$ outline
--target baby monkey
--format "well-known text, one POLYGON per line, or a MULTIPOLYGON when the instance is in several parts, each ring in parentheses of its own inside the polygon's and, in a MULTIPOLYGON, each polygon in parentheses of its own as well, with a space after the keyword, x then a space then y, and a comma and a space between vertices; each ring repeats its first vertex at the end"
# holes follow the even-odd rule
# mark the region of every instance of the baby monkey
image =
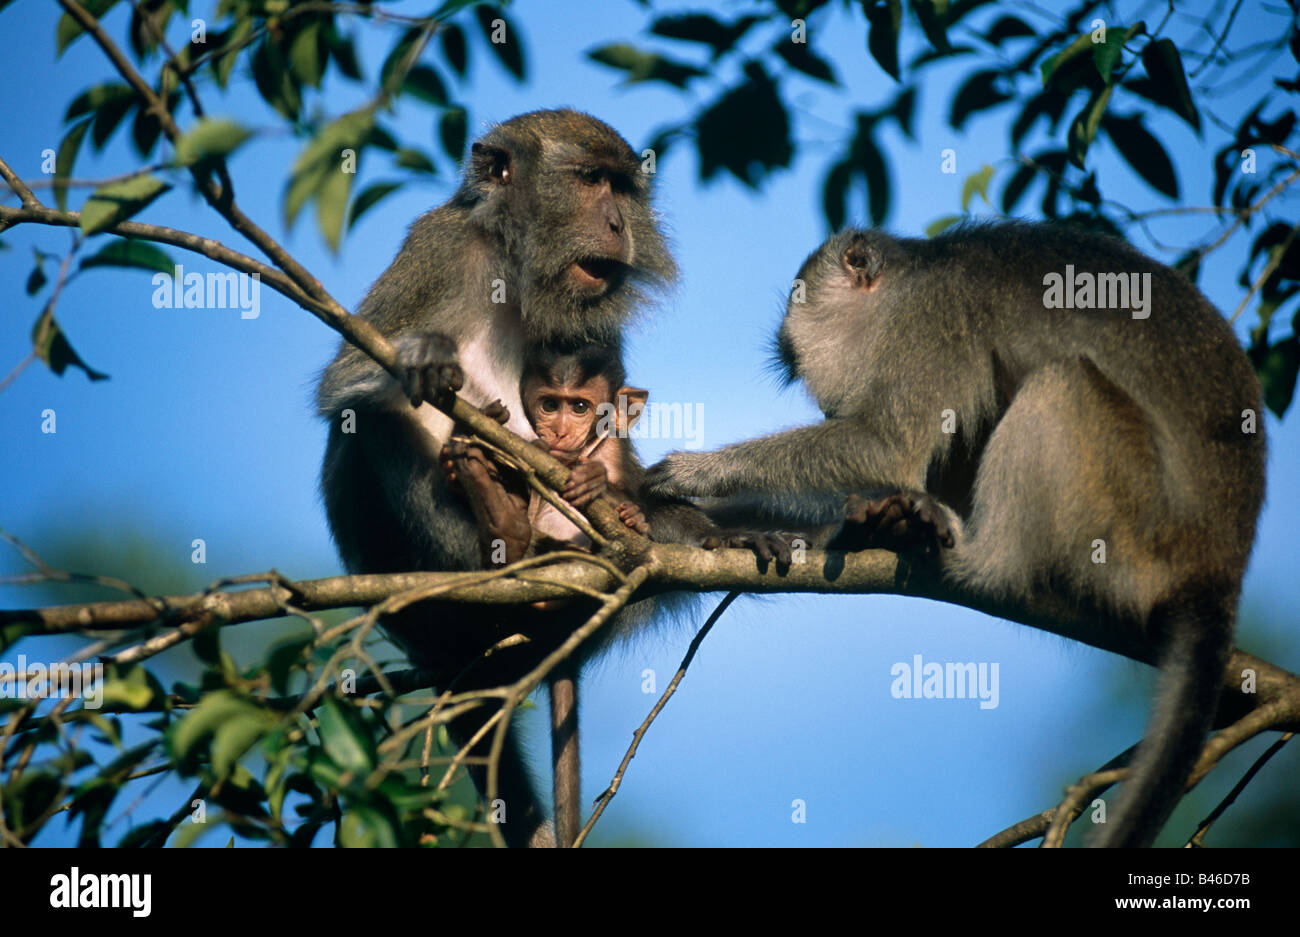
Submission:
MULTIPOLYGON (((609 344, 588 343, 575 346, 537 345, 526 354, 520 392, 527 421, 537 435, 536 444, 572 470, 561 496, 579 510, 607 491, 620 502, 617 509, 627 527, 645 535, 650 529, 642 511, 631 499, 640 470, 624 440, 646 404, 647 391, 627 386, 619 349, 609 344)), ((519 474, 502 470, 478 447, 463 437, 454 437, 444 451, 444 469, 462 489, 477 519, 485 565, 504 565, 528 556, 560 549, 589 549, 590 539, 557 508, 535 491, 530 492, 519 474)), ((485 406, 484 413, 504 424, 510 416, 500 400, 485 406)))
MULTIPOLYGON (((571 468, 562 496, 577 509, 607 492, 620 501, 617 509, 627 527, 646 535, 651 530, 642 512, 631 499, 643 471, 625 438, 647 401, 647 391, 627 386, 619 348, 608 344, 589 343, 572 346, 542 345, 532 348, 525 357, 520 393, 526 418, 538 437, 535 443, 571 468)), ((453 437, 443 452, 447 477, 462 488, 477 520, 485 565, 512 563, 528 555, 567 549, 588 550, 591 541, 573 522, 536 491, 530 492, 518 472, 504 471, 464 437, 453 437)), ((581 808, 577 702, 579 661, 570 656, 552 671, 549 686, 551 716, 554 806, 557 844, 571 846, 579 832, 581 808)), ((580 624, 587 612, 565 610, 569 603, 562 600, 533 602, 533 608, 559 616, 555 622, 562 629, 580 624)), ((504 424, 510 415, 499 400, 485 407, 483 412, 504 424)))

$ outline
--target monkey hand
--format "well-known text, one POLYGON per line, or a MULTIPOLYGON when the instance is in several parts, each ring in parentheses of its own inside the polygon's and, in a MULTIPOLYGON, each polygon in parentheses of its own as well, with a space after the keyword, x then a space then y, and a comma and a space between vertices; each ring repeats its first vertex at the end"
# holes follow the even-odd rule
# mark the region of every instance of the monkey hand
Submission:
POLYGON ((773 532, 761 532, 737 530, 719 530, 703 539, 699 546, 705 549, 711 550, 726 547, 752 550, 764 565, 775 559, 780 567, 789 567, 792 561, 791 535, 773 532))
POLYGON ((649 535, 650 527, 642 511, 636 505, 629 502, 623 502, 618 505, 617 510, 625 525, 631 529, 643 535, 649 535))
POLYGON ((605 466, 602 462, 583 459, 573 464, 564 489, 561 493, 564 498, 575 507, 582 508, 606 491, 608 478, 605 466))
POLYGON ((646 470, 642 489, 645 493, 662 497, 698 497, 719 496, 734 493, 724 488, 722 475, 714 453, 706 452, 679 452, 671 453, 662 460, 646 470))
POLYGON ((953 548, 960 533, 960 523, 947 507, 927 493, 903 490, 890 492, 874 499, 852 494, 846 500, 843 525, 827 545, 827 549, 852 551, 875 548, 902 553, 913 552, 937 554, 940 548, 953 548))
POLYGON ((418 407, 428 397, 444 400, 461 389, 464 383, 464 373, 456 358, 456 345, 453 339, 441 332, 409 333, 398 338, 396 344, 399 366, 402 371, 402 391, 414 408, 418 407))
POLYGON ((509 412, 506 406, 499 399, 493 401, 482 408, 483 414, 502 425, 508 424, 509 416, 509 412))

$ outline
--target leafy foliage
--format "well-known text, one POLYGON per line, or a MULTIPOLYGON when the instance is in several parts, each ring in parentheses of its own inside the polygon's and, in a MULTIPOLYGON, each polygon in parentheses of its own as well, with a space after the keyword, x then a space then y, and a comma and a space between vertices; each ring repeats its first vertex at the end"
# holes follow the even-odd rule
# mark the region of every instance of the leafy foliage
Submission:
MULTIPOLYGON (((911 135, 921 92, 935 96, 954 134, 991 119, 1007 129, 1008 155, 965 176, 959 204, 938 209, 928 231, 936 234, 986 205, 1008 214, 1029 211, 1120 235, 1147 217, 1112 198, 1121 175, 1140 180, 1166 210, 1184 194, 1172 159, 1170 126, 1203 139, 1211 162, 1210 218, 1217 227, 1183 253, 1176 265, 1194 280, 1213 246, 1231 226, 1252 238, 1239 283, 1256 316, 1248 348, 1272 411, 1281 416, 1292 405, 1300 362, 1300 222, 1277 196, 1300 179, 1295 143, 1300 78, 1262 74, 1258 106, 1228 126, 1208 108, 1228 57, 1216 44, 1201 42, 1195 59, 1173 31, 1177 19, 1110 23, 1112 7, 1083 1, 1034 19, 990 0, 754 0, 738 13, 648 11, 641 37, 593 43, 584 56, 629 87, 651 85, 681 96, 683 109, 652 135, 656 152, 692 146, 704 185, 728 178, 758 192, 812 149, 797 101, 814 92, 852 101, 848 121, 829 141, 818 127, 821 207, 829 228, 861 220, 884 225, 893 211, 896 168, 887 134, 911 135), (856 29, 856 54, 838 59, 826 50, 831 23, 856 29), (861 103, 866 89, 885 89, 875 104, 861 103), (1098 160, 1098 152, 1118 155, 1120 169, 1098 160)), ((450 176, 464 157, 472 115, 466 88, 471 64, 481 59, 519 82, 531 73, 520 27, 501 7, 468 0, 446 0, 427 18, 401 16, 382 4, 329 5, 303 0, 224 0, 197 38, 184 0, 140 0, 112 17, 118 42, 165 104, 161 114, 121 77, 91 83, 69 103, 54 160, 52 199, 60 209, 77 208, 84 253, 76 266, 37 249, 25 289, 43 305, 32 328, 33 353, 58 375, 77 367, 93 381, 108 377, 83 361, 53 314, 58 290, 71 278, 104 267, 171 274, 171 252, 112 229, 194 181, 234 184, 236 169, 272 131, 292 134, 301 143, 283 189, 282 216, 290 226, 311 207, 321 237, 337 251, 346 232, 386 197, 434 174, 450 176), (74 169, 87 150, 98 154, 128 130, 141 171, 95 184, 78 205, 74 169), (236 121, 195 109, 188 85, 218 97, 236 83, 252 84, 266 112, 236 121), (402 106, 429 116, 427 138, 402 140, 389 115, 402 106), (382 36, 384 53, 375 63, 360 56, 362 30, 382 36)), ((109 811, 138 780, 162 773, 183 778, 215 816, 192 824, 186 802, 172 818, 151 820, 120 836, 119 845, 185 844, 220 822, 247 839, 308 846, 327 828, 340 845, 428 845, 462 843, 470 813, 451 793, 418 777, 425 733, 410 730, 433 704, 385 692, 343 693, 337 683, 371 672, 363 648, 315 629, 284 637, 255 662, 240 665, 222 648, 218 621, 190 643, 202 669, 198 682, 164 688, 146 662, 107 669, 102 710, 73 707, 57 714, 25 700, 0 699, 25 765, 3 773, 4 829, 28 843, 62 812, 78 826, 81 845, 99 845, 109 811), (66 742, 69 729, 87 736, 89 747, 66 742), (127 744, 127 722, 148 740, 127 744)), ((1289 28, 1259 52, 1300 66, 1295 15, 1289 28)), ((85 30, 65 12, 54 36, 58 54, 88 39, 85 30)), ((1218 36, 1230 11, 1187 12, 1197 36, 1218 36)), ((114 11, 118 0, 80 0, 95 18, 114 11)), ((0 631, 0 650, 31 632, 16 624, 0 631)))

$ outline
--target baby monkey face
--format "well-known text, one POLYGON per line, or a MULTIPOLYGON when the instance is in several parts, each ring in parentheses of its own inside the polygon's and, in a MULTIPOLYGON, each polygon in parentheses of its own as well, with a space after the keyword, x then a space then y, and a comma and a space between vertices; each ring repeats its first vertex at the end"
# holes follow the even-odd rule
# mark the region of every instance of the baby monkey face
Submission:
POLYGON ((599 405, 612 403, 613 394, 608 380, 602 376, 595 376, 580 383, 548 384, 538 376, 525 379, 521 395, 527 418, 540 439, 549 449, 565 452, 578 452, 595 439, 599 405))

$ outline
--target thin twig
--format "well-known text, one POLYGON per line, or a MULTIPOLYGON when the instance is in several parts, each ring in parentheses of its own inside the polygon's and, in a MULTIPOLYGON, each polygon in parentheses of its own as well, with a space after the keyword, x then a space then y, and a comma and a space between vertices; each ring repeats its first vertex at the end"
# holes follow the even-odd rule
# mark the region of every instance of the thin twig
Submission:
POLYGON ((653 708, 634 733, 633 740, 606 789, 597 799, 593 813, 575 840, 574 848, 580 847, 617 792, 627 768, 637 752, 641 740, 677 689, 701 644, 717 620, 741 593, 733 590, 721 601, 693 639, 672 680, 653 708))

